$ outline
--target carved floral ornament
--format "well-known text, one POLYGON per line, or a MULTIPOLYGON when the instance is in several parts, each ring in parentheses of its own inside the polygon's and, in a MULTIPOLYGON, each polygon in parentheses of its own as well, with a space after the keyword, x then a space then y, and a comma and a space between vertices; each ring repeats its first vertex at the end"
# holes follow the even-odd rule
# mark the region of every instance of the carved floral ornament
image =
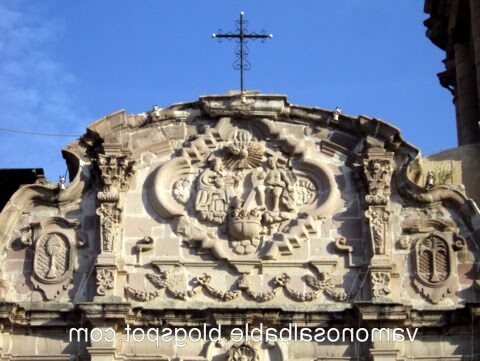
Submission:
POLYGON ((319 299, 320 295, 325 295, 333 300, 342 302, 347 300, 347 295, 344 289, 339 287, 337 283, 322 273, 319 278, 308 274, 303 277, 305 283, 311 289, 307 291, 294 290, 290 285, 291 278, 288 274, 283 273, 272 280, 274 286, 268 290, 255 290, 251 287, 248 275, 243 275, 238 277, 235 283, 230 286, 228 290, 220 290, 211 285, 212 277, 205 273, 190 280, 189 284, 194 284, 189 288, 179 288, 178 283, 175 278, 174 274, 171 270, 161 272, 158 274, 151 273, 146 275, 148 280, 155 286, 156 290, 152 291, 140 290, 130 286, 125 287, 126 292, 134 299, 142 302, 151 301, 161 295, 161 290, 165 290, 165 294, 177 299, 186 301, 197 296, 202 289, 209 296, 219 301, 226 302, 234 300, 238 298, 242 295, 246 298, 258 302, 266 302, 274 300, 282 289, 288 297, 298 302, 311 302, 319 299))
POLYGON ((127 190, 130 179, 134 172, 134 166, 135 162, 131 160, 128 154, 109 155, 99 154, 96 161, 98 167, 100 171, 102 186, 101 190, 97 194, 97 198, 100 204, 97 210, 97 214, 100 218, 101 232, 100 231, 101 247, 103 252, 113 252, 116 246, 119 230, 121 211, 120 192, 127 190))
POLYGON ((77 248, 85 246, 85 241, 83 236, 78 230, 80 224, 76 221, 68 220, 58 217, 53 217, 39 223, 32 223, 21 231, 21 236, 20 240, 23 245, 27 247, 32 247, 34 252, 33 261, 33 272, 31 281, 35 288, 42 292, 46 300, 50 300, 58 298, 62 292, 68 288, 71 284, 75 267, 77 248))
POLYGON ((174 220, 174 232, 183 237, 184 241, 203 252, 211 252, 216 258, 228 261, 233 264, 247 260, 277 259, 283 255, 293 254, 294 248, 300 247, 315 232, 317 219, 334 209, 338 196, 338 191, 330 169, 316 160, 306 157, 304 150, 285 146, 280 135, 271 133, 267 122, 257 121, 245 129, 235 125, 229 118, 222 118, 214 128, 208 128, 194 140, 185 144, 180 154, 158 168, 155 174, 150 196, 154 208, 161 216, 174 220))

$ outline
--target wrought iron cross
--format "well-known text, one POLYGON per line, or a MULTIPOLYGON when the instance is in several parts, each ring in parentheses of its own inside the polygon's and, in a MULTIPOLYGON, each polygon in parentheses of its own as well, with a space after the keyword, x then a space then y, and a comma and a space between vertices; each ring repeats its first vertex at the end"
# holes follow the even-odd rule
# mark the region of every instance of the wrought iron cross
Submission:
POLYGON ((251 66, 247 59, 248 55, 248 48, 246 44, 249 39, 255 40, 260 39, 264 42, 268 39, 272 38, 273 34, 266 34, 264 30, 259 34, 255 33, 256 32, 249 33, 247 28, 248 22, 244 18, 244 12, 240 12, 240 17, 238 21, 236 21, 236 33, 229 32, 224 34, 220 28, 217 33, 212 34, 212 38, 216 38, 221 42, 222 39, 229 39, 227 40, 237 39, 237 47, 235 51, 236 59, 233 64, 233 68, 236 70, 240 70, 240 82, 241 92, 244 93, 244 71, 250 70, 251 66))

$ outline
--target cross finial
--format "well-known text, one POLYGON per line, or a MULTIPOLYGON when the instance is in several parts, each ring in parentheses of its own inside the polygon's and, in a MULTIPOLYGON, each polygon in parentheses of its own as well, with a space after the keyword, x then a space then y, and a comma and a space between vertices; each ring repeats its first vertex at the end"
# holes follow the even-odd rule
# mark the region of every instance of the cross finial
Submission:
POLYGON ((223 33, 221 29, 217 33, 213 33, 211 37, 216 38, 220 41, 223 39, 237 39, 237 47, 235 53, 237 57, 233 64, 234 69, 240 70, 240 84, 241 92, 244 93, 244 71, 249 70, 251 66, 247 59, 248 53, 248 48, 246 44, 249 39, 255 40, 260 38, 263 42, 273 37, 273 34, 266 34, 264 30, 259 34, 254 32, 248 33, 247 25, 248 23, 244 18, 244 12, 241 11, 239 21, 236 22, 236 29, 237 33, 227 32, 229 33, 223 33))

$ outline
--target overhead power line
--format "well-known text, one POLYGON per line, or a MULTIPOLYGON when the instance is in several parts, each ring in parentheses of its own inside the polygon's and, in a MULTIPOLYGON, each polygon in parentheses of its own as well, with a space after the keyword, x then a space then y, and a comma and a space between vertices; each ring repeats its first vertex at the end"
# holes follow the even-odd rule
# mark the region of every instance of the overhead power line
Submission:
POLYGON ((0 132, 6 132, 22 134, 27 135, 41 136, 60 137, 78 137, 82 136, 78 134, 72 134, 64 133, 66 134, 52 133, 48 133, 32 131, 28 131, 16 129, 6 128, 0 128, 0 132))

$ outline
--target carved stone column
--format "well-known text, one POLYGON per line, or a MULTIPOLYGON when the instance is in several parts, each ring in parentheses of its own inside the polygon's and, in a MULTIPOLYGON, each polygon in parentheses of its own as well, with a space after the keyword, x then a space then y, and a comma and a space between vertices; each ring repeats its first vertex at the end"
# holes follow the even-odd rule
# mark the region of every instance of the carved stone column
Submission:
POLYGON ((119 151, 119 147, 109 147, 105 149, 105 154, 98 154, 96 161, 101 179, 101 189, 97 194, 98 205, 97 212, 100 222, 100 253, 97 258, 96 267, 97 294, 101 296, 114 296, 117 267, 116 250, 117 252, 119 244, 121 215, 124 199, 123 195, 128 188, 129 182, 133 172, 134 161, 129 158, 129 154, 123 153, 119 151))
POLYGON ((370 276, 372 297, 374 301, 384 301, 390 297, 391 289, 390 283, 392 266, 390 258, 391 252, 390 217, 389 203, 390 199, 391 188, 390 184, 393 170, 393 153, 386 152, 382 149, 370 149, 364 158, 363 167, 363 172, 367 187, 365 198, 366 208, 365 215, 368 220, 372 254, 370 266, 370 276))

